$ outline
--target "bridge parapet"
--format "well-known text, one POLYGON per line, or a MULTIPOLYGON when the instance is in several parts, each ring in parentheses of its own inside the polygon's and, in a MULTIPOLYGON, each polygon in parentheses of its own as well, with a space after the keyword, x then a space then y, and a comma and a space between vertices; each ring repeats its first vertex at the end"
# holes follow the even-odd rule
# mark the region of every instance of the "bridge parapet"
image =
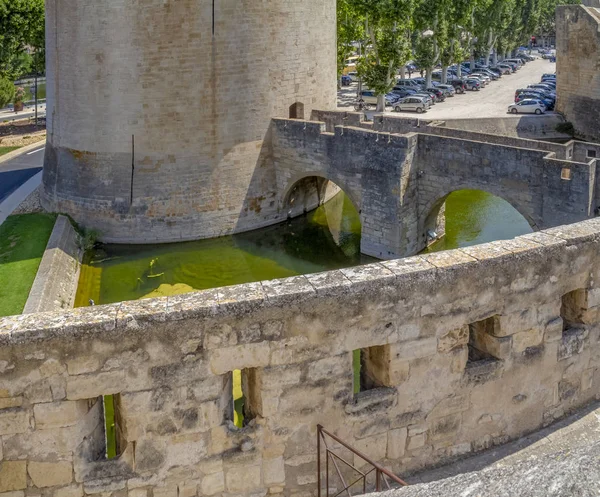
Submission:
POLYGON ((173 495, 187 493, 208 496, 226 492, 249 497, 267 491, 286 497, 313 490, 316 482, 316 426, 322 424, 374 460, 402 475, 516 438, 548 424, 600 396, 600 222, 596 219, 490 244, 319 274, 191 293, 187 295, 51 313, 0 318, 0 436, 2 441, 1 490, 17 491, 41 488, 52 497, 98 493, 173 495), (115 394, 120 457, 106 461, 101 454, 104 437, 100 396, 115 394), (232 426, 231 372, 242 369, 248 413, 244 429, 232 426), (363 355, 359 393, 355 393, 354 351, 363 355))

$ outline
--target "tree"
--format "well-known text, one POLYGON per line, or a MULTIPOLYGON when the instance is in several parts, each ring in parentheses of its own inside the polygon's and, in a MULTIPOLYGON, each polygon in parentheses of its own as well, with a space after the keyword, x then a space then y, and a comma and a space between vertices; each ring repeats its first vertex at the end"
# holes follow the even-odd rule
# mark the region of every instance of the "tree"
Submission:
POLYGON ((545 45, 548 38, 556 35, 556 9, 558 5, 562 5, 581 4, 580 0, 541 0, 539 23, 538 28, 534 32, 538 34, 542 39, 542 44, 545 45))
POLYGON ((376 93, 378 98, 377 111, 381 112, 385 111, 385 94, 391 90, 396 82, 396 75, 399 68, 408 62, 410 55, 410 47, 408 35, 413 7, 413 0, 347 0, 354 10, 365 19, 365 32, 366 38, 370 44, 361 58, 358 65, 359 73, 366 84, 376 93))
POLYGON ((347 60, 355 50, 354 42, 361 42, 364 38, 364 20, 360 14, 354 9, 352 4, 347 0, 338 0, 337 4, 338 32, 337 51, 338 79, 342 76, 347 60))
POLYGON ((0 108, 6 107, 10 103, 13 101, 15 94, 15 87, 13 82, 9 79, 0 77, 0 108))
POLYGON ((44 28, 44 0, 0 0, 0 77, 6 77, 10 79, 16 79, 26 73, 28 65, 24 64, 28 59, 23 55, 36 48, 43 46, 44 28))

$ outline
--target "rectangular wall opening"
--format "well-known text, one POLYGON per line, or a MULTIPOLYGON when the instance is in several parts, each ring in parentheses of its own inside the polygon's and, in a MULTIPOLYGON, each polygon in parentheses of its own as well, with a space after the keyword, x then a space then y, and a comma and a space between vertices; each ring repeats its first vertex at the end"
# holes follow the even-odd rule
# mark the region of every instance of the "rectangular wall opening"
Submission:
POLYGON ((378 388, 390 386, 389 363, 390 363, 389 354, 390 356, 389 346, 385 345, 355 350, 353 353, 353 363, 354 383, 353 388, 354 394, 378 388))
POLYGON ((469 324, 468 360, 467 365, 483 361, 495 360, 497 359, 493 354, 489 346, 489 342, 486 338, 489 336, 494 336, 496 329, 499 325, 499 322, 497 316, 492 316, 492 317, 476 322, 469 324))
POLYGON ((124 428, 122 415, 120 394, 102 396, 100 400, 102 407, 103 418, 102 422, 103 442, 103 450, 101 453, 101 459, 110 460, 117 458, 122 454, 126 446, 126 442, 124 434, 124 428))
POLYGON ((597 153, 596 150, 588 149, 587 152, 587 158, 595 158, 597 157, 597 153))
POLYGON ((260 398, 260 392, 258 376, 258 370, 254 369, 234 370, 231 374, 231 386, 232 406, 231 419, 236 427, 241 428, 246 426, 259 414, 260 398))
POLYGON ((561 317, 563 320, 563 332, 575 328, 580 328, 584 325, 583 316, 586 305, 586 293, 585 289, 577 289, 566 294, 562 297, 561 308, 561 317))

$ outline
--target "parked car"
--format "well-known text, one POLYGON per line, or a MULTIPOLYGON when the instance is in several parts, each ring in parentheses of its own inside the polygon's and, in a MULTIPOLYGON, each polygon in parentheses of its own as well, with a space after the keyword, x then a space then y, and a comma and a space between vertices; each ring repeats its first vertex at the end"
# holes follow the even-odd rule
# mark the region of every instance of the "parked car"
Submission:
POLYGON ((512 69, 511 71, 510 67, 506 67, 506 66, 502 68, 497 66, 492 66, 494 67, 490 67, 490 71, 497 73, 495 74, 503 75, 507 75, 512 74, 512 69))
POLYGON ((464 94, 467 89, 466 83, 465 80, 461 79, 455 79, 450 82, 450 83, 454 88, 456 92, 457 93, 464 94))
POLYGON ((506 61, 506 60, 501 63, 504 65, 508 65, 514 73, 515 72, 519 69, 519 66, 514 62, 506 61))
POLYGON ((350 72, 346 75, 351 78, 352 82, 357 82, 359 79, 358 73, 356 72, 350 72))
POLYGON ((417 96, 425 98, 426 102, 427 100, 430 106, 434 106, 435 104, 435 100, 432 95, 424 91, 420 91, 416 93, 412 96, 417 96))
POLYGON ((488 83, 488 81, 482 76, 474 74, 471 74, 468 79, 477 80, 480 82, 482 88, 486 87, 488 83))
POLYGON ((396 83, 396 87, 404 87, 416 89, 420 89, 420 85, 417 83, 412 79, 398 79, 396 83))
POLYGON ((392 93, 400 98, 404 98, 415 94, 418 91, 413 89, 405 87, 397 87, 399 86, 392 88, 391 93, 392 93))
POLYGON ((476 77, 483 80, 485 83, 487 85, 491 83, 492 79, 489 75, 486 74, 481 72, 481 70, 479 70, 471 74, 471 77, 476 77))
POLYGON ((485 68, 487 69, 480 69, 476 72, 479 72, 483 74, 488 75, 492 80, 496 80, 500 79, 501 76, 502 75, 494 71, 489 68, 485 68))
POLYGON ((528 89, 529 88, 541 91, 547 94, 551 97, 556 98, 555 88, 553 88, 547 85, 543 84, 535 84, 531 85, 528 85, 528 89))
POLYGON ((433 87, 426 87, 424 91, 432 95, 434 98, 436 102, 442 102, 446 99, 444 92, 441 90, 437 88, 433 87))
MULTIPOLYGON (((376 93, 372 90, 364 90, 361 92, 360 99, 363 100, 366 104, 377 105, 377 97, 376 93)), ((392 94, 385 94, 385 106, 392 106, 399 98, 392 94)))
POLYGON ((508 112, 513 114, 524 113, 530 113, 539 115, 546 112, 546 107, 540 101, 531 99, 526 99, 514 104, 513 104, 508 107, 508 112))
POLYGON ((418 113, 422 113, 427 111, 430 107, 429 102, 423 97, 414 96, 410 96, 402 99, 395 103, 393 107, 396 112, 405 111, 413 111, 418 113))
POLYGON ((527 93, 533 93, 537 95, 538 97, 543 98, 547 98, 554 101, 556 100, 556 98, 551 96, 546 92, 538 89, 530 88, 526 88, 522 89, 519 89, 515 91, 515 100, 520 94, 527 93))
POLYGON ((342 86, 349 86, 351 85, 353 81, 351 77, 348 75, 343 75, 341 78, 341 82, 342 86))
POLYGON ((556 74, 554 73, 546 73, 544 74, 543 74, 541 79, 543 80, 548 79, 552 79, 556 80, 556 74))
POLYGON ((535 93, 522 93, 517 97, 515 99, 515 104, 523 100, 531 99, 540 101, 544 104, 547 110, 553 110, 555 106, 555 101, 552 100, 539 95, 535 93))
POLYGON ((412 78, 412 81, 422 88, 424 88, 426 85, 426 79, 421 77, 414 77, 416 78, 412 78))
POLYGON ((442 90, 444 93, 446 97, 454 97, 456 92, 454 88, 451 84, 446 84, 434 83, 435 88, 442 90))
POLYGON ((482 87, 482 82, 479 80, 475 78, 467 78, 465 81, 465 85, 466 89, 473 91, 479 91, 482 87))
POLYGON ((512 58, 514 59, 506 59, 501 62, 506 63, 511 63, 516 64, 518 69, 519 69, 524 66, 524 64, 521 60, 517 58, 512 58))

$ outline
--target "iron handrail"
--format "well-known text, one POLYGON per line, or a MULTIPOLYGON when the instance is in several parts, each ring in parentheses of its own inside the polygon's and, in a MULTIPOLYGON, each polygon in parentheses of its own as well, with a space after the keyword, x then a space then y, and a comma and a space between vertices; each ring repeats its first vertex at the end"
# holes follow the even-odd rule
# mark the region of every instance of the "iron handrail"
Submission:
POLYGON ((348 497, 353 497, 350 492, 350 488, 363 479, 363 493, 366 493, 366 479, 369 474, 376 470, 376 492, 381 491, 381 481, 382 477, 388 489, 391 488, 386 478, 389 478, 401 486, 408 486, 407 483, 395 475, 372 460, 367 456, 353 447, 349 445, 333 434, 329 432, 321 425, 317 425, 317 459, 318 473, 317 477, 318 483, 318 497, 321 497, 321 440, 325 446, 326 460, 326 495, 329 497, 329 463, 330 455, 335 468, 344 488, 336 494, 336 497, 346 491, 348 497), (373 467, 370 471, 364 473, 330 450, 324 437, 327 436, 347 449, 373 467), (336 459, 338 459, 357 473, 362 476, 348 486, 338 466, 336 459))

